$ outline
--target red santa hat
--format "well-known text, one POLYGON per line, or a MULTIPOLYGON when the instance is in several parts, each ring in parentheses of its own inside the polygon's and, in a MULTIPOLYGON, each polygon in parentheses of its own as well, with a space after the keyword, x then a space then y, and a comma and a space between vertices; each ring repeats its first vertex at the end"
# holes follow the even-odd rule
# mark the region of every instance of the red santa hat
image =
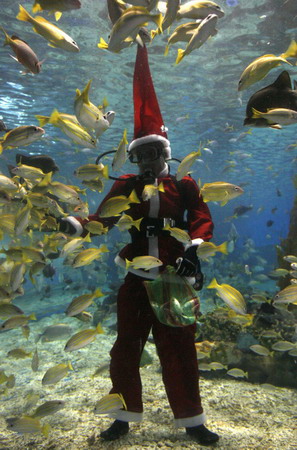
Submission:
POLYGON ((170 144, 166 132, 154 87, 149 67, 147 51, 145 44, 143 47, 138 44, 137 54, 135 64, 133 84, 134 114, 134 138, 128 148, 129 152, 138 146, 141 145, 152 142, 159 142, 163 144, 164 149, 165 159, 171 159, 171 151, 170 144))

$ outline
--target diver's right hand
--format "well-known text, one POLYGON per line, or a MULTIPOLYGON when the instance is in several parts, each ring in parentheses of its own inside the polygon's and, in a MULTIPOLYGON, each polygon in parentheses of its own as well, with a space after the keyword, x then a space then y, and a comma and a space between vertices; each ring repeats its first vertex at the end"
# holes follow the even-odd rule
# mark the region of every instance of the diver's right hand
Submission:
POLYGON ((58 230, 63 233, 65 233, 71 235, 75 234, 77 230, 76 229, 71 222, 67 220, 67 216, 66 218, 57 218, 58 230))

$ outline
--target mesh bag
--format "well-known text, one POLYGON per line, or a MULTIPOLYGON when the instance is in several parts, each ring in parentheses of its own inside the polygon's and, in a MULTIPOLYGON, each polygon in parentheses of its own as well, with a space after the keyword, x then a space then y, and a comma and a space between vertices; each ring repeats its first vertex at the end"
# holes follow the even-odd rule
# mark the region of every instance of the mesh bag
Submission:
POLYGON ((175 269, 171 266, 167 266, 164 272, 162 272, 154 281, 145 281, 143 282, 147 292, 150 303, 159 321, 164 324, 174 327, 183 327, 195 323, 200 314, 199 313, 200 302, 196 292, 186 279, 176 274, 175 269))

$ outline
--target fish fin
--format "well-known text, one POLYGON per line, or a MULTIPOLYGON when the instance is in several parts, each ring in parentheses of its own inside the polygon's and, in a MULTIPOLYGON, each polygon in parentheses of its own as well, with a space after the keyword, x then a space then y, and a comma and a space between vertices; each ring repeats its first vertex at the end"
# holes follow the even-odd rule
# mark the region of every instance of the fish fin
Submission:
POLYGON ((105 244, 101 245, 100 248, 101 252, 109 252, 109 250, 105 244))
POLYGON ((30 15, 22 5, 19 5, 19 12, 17 16, 16 17, 18 20, 30 22, 32 18, 30 15))
POLYGON ((60 21, 58 20, 61 18, 62 14, 62 12, 58 11, 57 11, 54 13, 56 21, 60 21))
POLYGON ((162 14, 157 14, 159 15, 153 16, 155 17, 151 19, 156 23, 157 27, 158 25, 158 30, 159 34, 162 33, 163 33, 162 26, 163 18, 162 14))
MULTIPOLYGON (((228 199, 221 201, 220 206, 223 207, 224 206, 228 203, 228 199)), ((206 202, 205 199, 204 201, 206 202)))
POLYGON ((8 55, 17 62, 19 63, 18 59, 14 56, 12 55, 8 55))
POLYGON ((264 112, 261 112, 252 107, 252 111, 253 115, 252 113, 252 118, 261 118, 263 113, 264 112))
POLYGON ((54 109, 49 119, 49 123, 53 124, 57 124, 59 120, 59 113, 57 109, 54 109))
POLYGON ((107 49, 108 49, 108 45, 105 40, 101 37, 100 38, 100 42, 97 44, 98 48, 107 49))
POLYGON ((297 58, 297 44, 295 40, 292 40, 288 48, 284 53, 279 56, 285 59, 289 57, 297 58))
POLYGON ((98 109, 103 110, 103 112, 108 105, 109 107, 109 103, 106 97, 104 97, 102 101, 102 104, 100 105, 98 105, 98 109))
POLYGON ((131 260, 130 262, 126 257, 125 259, 126 267, 127 271, 128 269, 132 264, 131 260))
POLYGON ((274 123, 276 124, 269 124, 270 129, 271 128, 278 129, 282 129, 282 126, 280 124, 274 123))
POLYGON ((36 283, 36 281, 31 273, 29 271, 29 275, 30 281, 33 282, 31 283, 35 285, 36 283))
POLYGON ((90 104, 88 103, 90 103, 89 98, 89 92, 92 81, 92 79, 90 79, 87 83, 85 87, 81 93, 84 103, 90 104))
POLYGON ((50 117, 39 115, 35 115, 35 116, 39 122, 40 127, 42 127, 47 124, 49 123, 50 117))
POLYGON ((0 28, 3 32, 5 36, 5 41, 3 45, 3 46, 8 45, 9 45, 11 40, 12 40, 6 32, 4 28, 1 25, 0 28))
POLYGON ((108 165, 105 165, 102 172, 103 173, 103 177, 107 179, 108 179, 109 175, 108 176, 109 172, 108 165))
POLYGON ((185 51, 182 49, 178 49, 177 57, 175 63, 176 65, 180 63, 179 62, 183 59, 185 51))
MULTIPOLYGON (((51 43, 49 41, 48 46, 53 47, 53 48, 57 48, 57 46, 52 43, 51 43)), ((36 32, 38 32, 36 31, 36 32)), ((33 28, 34 29, 34 28, 33 28)), ((35 30, 34 31, 35 31, 35 30)))
POLYGON ((158 29, 156 30, 151 30, 150 35, 152 40, 153 39, 154 39, 156 35, 160 34, 159 33, 159 30, 158 29))
POLYGON ((37 2, 39 1, 35 1, 35 2, 32 8, 32 11, 34 14, 40 11, 42 11, 41 5, 37 2))

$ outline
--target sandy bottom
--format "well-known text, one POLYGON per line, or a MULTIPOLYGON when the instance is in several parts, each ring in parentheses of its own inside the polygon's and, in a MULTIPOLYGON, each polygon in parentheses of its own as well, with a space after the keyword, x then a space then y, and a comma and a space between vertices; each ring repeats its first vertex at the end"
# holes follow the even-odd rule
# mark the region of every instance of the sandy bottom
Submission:
MULTIPOLYGON (((73 325, 73 321, 61 315, 32 322, 30 338, 26 340, 18 329, 1 334, 0 367, 7 375, 14 374, 16 378, 15 387, 5 391, 5 384, 0 384, 0 450, 51 449, 67 450, 84 449, 131 449, 200 448, 199 444, 191 440, 182 429, 175 429, 161 378, 158 361, 153 344, 148 343, 146 347, 153 358, 153 363, 141 369, 143 384, 143 398, 145 406, 144 421, 140 424, 132 424, 130 433, 114 443, 106 443, 100 439, 99 432, 110 425, 111 418, 95 415, 93 411, 95 402, 108 392, 111 386, 107 369, 94 378, 90 377, 100 365, 108 361, 108 353, 116 335, 98 335, 96 341, 83 349, 69 353, 64 352, 65 339, 52 342, 41 342, 37 343, 40 362, 38 372, 33 372, 31 368, 31 358, 21 359, 13 359, 6 356, 7 351, 19 347, 34 351, 36 346, 34 342, 36 335, 50 324, 62 322, 73 325), (48 400, 65 400, 65 408, 54 414, 41 419, 42 424, 49 423, 51 428, 48 439, 41 433, 27 434, 18 434, 7 429, 5 419, 31 413, 41 404, 48 400), (42 386, 41 380, 46 370, 53 365, 71 360, 74 370, 54 386, 42 386), (26 405, 31 393, 38 394, 37 403, 29 409, 26 405)), ((208 427, 220 435, 220 440, 215 447, 219 449, 264 449, 297 449, 297 391, 290 389, 253 385, 246 381, 231 379, 206 379, 201 375, 201 392, 204 408, 208 418, 208 427)), ((81 323, 77 322, 74 332, 81 328, 81 323)))

